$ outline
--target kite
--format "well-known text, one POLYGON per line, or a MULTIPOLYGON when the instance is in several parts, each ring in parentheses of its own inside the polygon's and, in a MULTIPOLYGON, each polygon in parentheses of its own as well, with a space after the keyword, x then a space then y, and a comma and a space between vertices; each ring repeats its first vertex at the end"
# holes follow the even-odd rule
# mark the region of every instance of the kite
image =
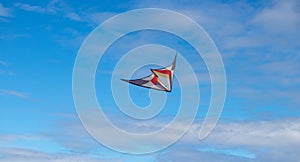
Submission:
POLYGON ((173 77, 175 69, 176 61, 177 54, 176 54, 172 64, 169 66, 159 69, 151 69, 152 74, 143 78, 131 80, 121 79, 123 81, 139 86, 152 89, 169 92, 171 92, 172 89, 173 77))

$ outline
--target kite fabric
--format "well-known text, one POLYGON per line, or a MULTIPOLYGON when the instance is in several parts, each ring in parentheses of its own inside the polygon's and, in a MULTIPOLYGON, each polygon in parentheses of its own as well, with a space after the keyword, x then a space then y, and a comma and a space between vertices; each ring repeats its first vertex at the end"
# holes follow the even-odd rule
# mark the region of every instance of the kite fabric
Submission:
POLYGON ((139 86, 152 89, 164 91, 171 92, 172 88, 173 78, 174 73, 176 64, 176 60, 177 54, 176 54, 172 64, 169 66, 159 69, 151 69, 152 73, 152 74, 143 78, 132 80, 120 79, 123 81, 139 86))

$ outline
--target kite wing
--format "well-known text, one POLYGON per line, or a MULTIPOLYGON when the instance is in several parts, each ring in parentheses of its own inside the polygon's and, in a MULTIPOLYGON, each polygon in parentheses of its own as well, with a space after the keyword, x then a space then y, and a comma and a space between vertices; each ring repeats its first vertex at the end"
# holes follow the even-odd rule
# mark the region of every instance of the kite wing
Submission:
POLYGON ((138 79, 133 80, 129 80, 121 79, 122 80, 129 83, 139 86, 147 88, 159 90, 164 91, 171 92, 172 88, 173 78, 174 73, 176 64, 176 61, 177 53, 172 64, 171 65, 164 68, 158 69, 151 69, 152 73, 152 74, 146 77, 138 79))

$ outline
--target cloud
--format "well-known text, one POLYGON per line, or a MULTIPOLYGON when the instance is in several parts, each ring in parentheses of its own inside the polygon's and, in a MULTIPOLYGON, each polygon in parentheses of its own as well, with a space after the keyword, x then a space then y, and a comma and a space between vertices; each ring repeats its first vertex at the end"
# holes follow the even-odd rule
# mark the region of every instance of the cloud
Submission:
POLYGON ((4 22, 9 22, 9 19, 7 19, 13 16, 12 13, 11 9, 9 8, 4 7, 0 2, 0 23, 1 21, 4 22))
POLYGON ((78 21, 82 21, 82 19, 77 13, 73 12, 67 12, 65 15, 66 17, 72 20, 78 21))
POLYGON ((254 17, 253 22, 257 24, 257 25, 261 25, 266 31, 267 32, 271 32, 276 34, 287 33, 295 32, 299 33, 298 28, 298 27, 300 23, 300 12, 299 8, 300 4, 299 1, 294 0, 290 0, 284 1, 275 0, 274 2, 273 0, 273 4, 271 7, 267 7, 265 8, 254 17))
MULTIPOLYGON (((200 147, 200 152, 208 148, 214 150, 208 159, 212 159, 212 161, 219 159, 233 159, 241 161, 255 158, 256 161, 267 161, 274 160, 275 156, 271 157, 272 154, 276 154, 277 161, 288 159, 292 161, 295 160, 298 155, 297 151, 300 147, 300 120, 294 119, 281 119, 283 120, 271 121, 236 122, 224 123, 220 123, 208 138, 203 141, 198 141, 197 136, 201 124, 194 124, 183 138, 177 144, 173 145, 162 155, 155 155, 158 160, 163 155, 166 159, 172 158, 173 152, 182 152, 176 155, 176 158, 172 159, 175 161, 181 161, 186 155, 191 154, 191 156, 196 158, 189 161, 194 161, 198 159, 199 149, 200 147), (265 154, 264 150, 268 150, 265 154)), ((124 127, 130 127, 136 131, 142 129, 157 130, 157 127, 162 128, 168 123, 160 122, 152 122, 141 124, 124 123, 124 127)), ((154 140, 168 140, 167 135, 158 139, 151 139, 154 140)), ((180 130, 183 129, 181 124, 176 127, 180 130)), ((201 121, 197 121, 194 123, 201 123, 201 121)), ((99 131, 102 131, 100 127, 99 131)))
POLYGON ((47 9, 45 8, 43 8, 39 6, 35 6, 23 3, 16 3, 14 4, 15 6, 16 7, 26 11, 30 11, 40 13, 46 13, 47 11, 47 9))
MULTIPOLYGON (((78 154, 62 153, 53 154, 49 153, 27 149, 13 148, 9 148, 7 149, 2 149, 1 148, 0 153, 4 155, 3 157, 0 157, 0 162, 14 161, 25 162, 33 162, 37 161, 50 162, 65 162, 69 161, 80 162, 85 161, 87 162, 106 161, 106 159, 102 159, 93 157, 85 156, 78 154)), ((114 160, 113 159, 110 161, 119 161, 118 159, 114 160)))
POLYGON ((37 6, 24 3, 15 3, 14 6, 18 8, 26 11, 39 13, 43 14, 56 15, 62 15, 66 18, 76 21, 82 21, 82 19, 75 11, 74 13, 74 9, 69 6, 68 4, 61 1, 53 0, 51 0, 45 7, 37 6))
POLYGON ((295 0, 280 1, 278 0, 268 1, 268 3, 260 2, 233 1, 229 2, 208 1, 195 3, 192 2, 183 4, 183 1, 175 1, 177 2, 165 1, 161 2, 155 1, 149 1, 140 1, 135 4, 138 7, 161 7, 174 10, 184 14, 190 17, 200 24, 210 34, 225 57, 229 51, 231 52, 236 52, 236 55, 241 52, 236 50, 243 50, 243 52, 256 48, 285 51, 287 46, 295 48, 299 46, 297 39, 299 32, 296 26, 299 26, 300 20, 299 2, 295 0))
POLYGON ((11 17, 12 16, 11 9, 4 7, 0 2, 0 17, 11 17))
POLYGON ((300 121, 297 119, 282 119, 275 121, 259 121, 239 123, 220 123, 212 134, 205 140, 203 142, 207 144, 211 144, 218 147, 223 148, 245 148, 252 151, 256 156, 256 161, 280 161, 284 160, 289 161, 295 161, 298 157, 297 151, 300 146, 300 121))
POLYGON ((58 14, 58 13, 63 11, 65 6, 64 3, 57 0, 50 0, 45 7, 41 6, 33 5, 25 3, 14 3, 14 5, 15 7, 26 11, 39 13, 46 14, 58 14))
POLYGON ((92 11, 94 12, 87 13, 84 15, 84 19, 89 23, 93 25, 97 25, 101 23, 105 20, 119 13, 113 12, 102 12, 92 11))
POLYGON ((8 69, 9 65, 10 64, 4 61, 0 60, 0 75, 5 75, 3 74, 8 75, 14 75, 14 73, 9 70, 8 69))
POLYGON ((171 146, 165 154, 161 155, 166 160, 181 161, 187 158, 187 161, 195 161, 200 158, 204 161, 215 161, 219 160, 226 161, 243 161, 247 160, 264 161, 295 161, 299 158, 298 151, 300 148, 300 120, 291 118, 289 119, 282 119, 274 121, 258 121, 219 123, 215 129, 209 137, 202 141, 197 141, 198 132, 201 125, 195 123, 185 136, 176 144, 171 146), (206 153, 210 155, 202 155, 206 153))
POLYGON ((4 66, 8 66, 8 64, 4 61, 0 60, 0 65, 4 66))
MULTIPOLYGON (((2 154, 0 161, 68 161, 85 161, 89 162, 98 161, 163 161, 196 161, 200 159, 203 161, 268 161, 295 161, 299 158, 298 151, 300 148, 300 120, 295 118, 291 118, 269 121, 248 121, 240 122, 236 121, 228 122, 220 122, 209 137, 201 141, 198 140, 198 132, 201 126, 201 121, 197 120, 183 138, 173 145, 162 151, 155 153, 143 155, 130 155, 122 154, 108 149, 95 141, 87 133, 76 116, 70 115, 64 117, 61 121, 55 124, 54 129, 47 133, 44 132, 42 136, 38 135, 5 135, 0 136, 1 140, 0 154, 2 154), (29 141, 36 140, 42 140, 46 138, 58 144, 63 150, 47 152, 47 148, 34 147, 38 149, 33 150, 28 146, 19 147, 9 144, 16 139, 29 141)), ((110 120, 120 120, 121 125, 117 125, 122 129, 137 133, 146 131, 151 132, 164 127, 167 123, 163 121, 137 121, 133 122, 115 116, 110 120)), ((160 138, 150 139, 159 141, 168 140, 167 135, 160 138)), ((105 128, 95 125, 100 132, 105 132, 105 128)), ((180 124, 175 128, 182 129, 182 125, 180 124)), ((113 140, 117 137, 109 136, 113 140)))
POLYGON ((42 14, 47 14, 57 16, 62 16, 68 19, 79 22, 85 22, 93 26, 97 25, 102 22, 108 18, 113 16, 117 14, 116 12, 107 12, 103 11, 103 12, 96 11, 92 9, 83 10, 74 8, 66 2, 62 1, 55 0, 51 0, 45 7, 41 6, 38 6, 25 3, 15 3, 14 6, 18 8, 26 11, 39 13, 42 14))
MULTIPOLYGON (((255 111, 259 111, 258 107, 264 107, 264 105, 273 105, 281 109, 280 107, 285 107, 285 109, 292 109, 296 110, 299 104, 299 100, 297 100, 297 96, 299 96, 299 87, 297 83, 300 79, 299 75, 300 75, 299 71, 296 70, 300 68, 299 63, 299 58, 296 53, 292 52, 287 52, 283 53, 279 52, 272 53, 268 53, 259 55, 252 54, 248 56, 238 57, 241 59, 247 59, 247 61, 229 61, 230 66, 227 66, 227 78, 229 78, 229 83, 231 84, 229 90, 229 96, 237 96, 244 99, 253 101, 255 101, 247 104, 255 111), (239 67, 239 69, 234 69, 234 67, 239 67), (254 110, 255 106, 258 109, 254 110), (275 104, 274 99, 276 99, 276 103, 275 104), (249 57, 253 55, 253 58, 249 57), (242 76, 244 77, 237 77, 242 76)), ((292 111, 296 114, 300 111, 292 111)), ((277 111, 276 108, 273 112, 277 111)), ((274 115, 270 114, 269 117, 274 115)))
POLYGON ((205 152, 212 152, 228 155, 240 157, 252 159, 255 159, 256 155, 246 150, 240 149, 223 149, 207 148, 201 148, 197 150, 200 150, 198 151, 205 152))
POLYGON ((271 121, 258 121, 239 123, 235 122, 229 123, 220 123, 215 130, 204 142, 218 143, 229 146, 244 146, 265 147, 282 149, 286 148, 287 149, 291 147, 300 147, 299 142, 300 144, 300 120, 294 119, 281 119, 283 120, 271 121))
POLYGON ((28 98, 28 94, 26 94, 26 93, 14 90, 10 90, 2 89, 1 91, 0 89, 0 94, 6 96, 13 96, 24 99, 28 98))
POLYGON ((60 43, 63 46, 69 47, 70 46, 78 48, 84 40, 86 37, 86 35, 81 33, 75 28, 73 28, 67 27, 62 30, 61 29, 62 33, 59 33, 55 34, 54 39, 55 41, 60 43))
MULTIPOLYGON (((182 161, 186 156, 190 156, 187 161, 194 161, 200 157, 204 157, 213 161, 220 159, 224 159, 224 161, 241 161, 249 159, 255 159, 255 161, 280 161, 284 160, 291 161, 295 161, 298 157, 298 151, 300 148, 300 120, 293 118, 288 118, 284 119, 267 121, 250 121, 240 122, 236 121, 228 122, 220 122, 208 138, 201 141, 198 140, 198 134, 202 121, 196 120, 184 137, 179 140, 176 144, 172 145, 164 151, 153 155, 157 159, 165 159, 163 161, 172 159, 174 161, 182 161), (205 155, 203 154, 209 154, 209 156, 205 155)), ((130 120, 123 120, 123 118, 115 117, 110 120, 121 120, 121 125, 117 126, 128 131, 137 133, 141 132, 150 132, 158 130, 165 127, 167 123, 163 121, 146 121, 142 122, 138 121, 134 122, 130 120)), ((81 125, 77 123, 67 124, 76 127, 80 127, 77 132, 76 138, 72 138, 72 134, 67 133, 70 137, 69 143, 77 142, 79 145, 86 146, 84 140, 84 139, 89 137, 83 134, 84 130, 81 125)), ((169 134, 160 138, 150 139, 161 141, 168 140, 169 134)), ((100 132, 105 132, 105 128, 101 128, 99 125, 95 125, 100 132)), ((175 127, 179 130, 183 130, 182 125, 180 124, 175 127)), ((113 140, 115 137, 109 136, 113 140)), ((93 147, 98 147, 95 143, 93 147)), ((59 134, 64 134, 65 131, 59 134)))

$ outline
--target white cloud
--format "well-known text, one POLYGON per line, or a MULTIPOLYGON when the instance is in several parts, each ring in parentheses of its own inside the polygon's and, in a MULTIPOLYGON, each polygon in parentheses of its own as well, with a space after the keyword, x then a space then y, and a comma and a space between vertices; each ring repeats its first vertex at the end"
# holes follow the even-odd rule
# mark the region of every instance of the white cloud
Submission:
POLYGON ((28 94, 26 94, 26 93, 14 90, 9 90, 3 89, 1 90, 0 91, 1 96, 2 95, 9 96, 13 96, 25 99, 28 98, 28 94))
POLYGON ((76 21, 82 21, 82 18, 67 4, 61 1, 53 0, 51 0, 45 7, 37 6, 24 3, 14 3, 15 7, 19 8, 26 11, 34 12, 43 14, 58 15, 62 15, 66 18, 76 21))
POLYGON ((4 17, 11 17, 12 16, 11 11, 11 9, 4 7, 0 2, 0 18, 1 16, 4 17))
MULTIPOLYGON (((226 161, 231 161, 234 156, 236 160, 241 161, 246 160, 243 158, 251 154, 251 158, 255 157, 257 161, 269 161, 276 157, 278 161, 288 159, 292 162, 298 156, 298 152, 294 150, 300 150, 300 120, 293 118, 284 119, 269 121, 259 121, 237 122, 223 122, 219 123, 212 133, 205 139, 201 141, 198 140, 198 134, 202 122, 197 120, 184 137, 176 144, 171 146, 162 153, 155 155, 158 160, 163 157, 167 158, 171 158, 174 152, 181 152, 182 155, 177 154, 176 156, 178 161, 188 154, 193 154, 197 159, 199 154, 203 157, 203 154, 199 152, 198 148, 205 148, 209 147, 218 150, 225 150, 223 151, 218 151, 214 152, 206 158, 215 160, 225 156, 225 159, 231 159, 226 161), (247 155, 240 155, 242 149, 247 155), (269 156, 275 154, 278 156, 269 156), (227 153, 229 149, 230 153, 227 153), (269 150, 266 152, 263 150, 269 150)), ((141 132, 151 132, 165 127, 167 123, 163 121, 146 121, 142 122, 138 121, 134 122, 117 117, 112 118, 112 120, 120 120, 121 125, 117 125, 122 129, 136 133, 141 132)), ((160 141, 167 140, 170 135, 167 135, 160 138, 152 139, 160 141)), ((100 132, 105 132, 105 128, 98 127, 100 125, 95 125, 100 132)), ((180 123, 176 128, 180 130, 184 129, 180 123)), ((79 142, 83 137, 78 136, 75 140, 79 142)), ((78 124, 74 124, 78 127, 83 128, 78 124)), ((111 137, 112 141, 116 137, 111 137)), ((194 158, 189 161, 195 160, 194 158)), ((75 132, 81 132, 80 130, 75 132)))
POLYGON ((4 22, 9 22, 9 19, 8 18, 12 17, 12 12, 10 8, 8 8, 4 7, 0 2, 0 23, 1 21, 4 22))
POLYGON ((85 19, 84 17, 85 20, 93 25, 97 25, 101 23, 105 20, 117 14, 116 12, 92 12, 84 15, 85 19))
POLYGON ((187 161, 194 161, 200 157, 205 161, 211 159, 207 161, 215 161, 219 160, 226 161, 244 161, 250 158, 256 161, 296 161, 299 157, 298 151, 300 148, 300 120, 291 118, 289 119, 284 119, 273 121, 258 121, 219 123, 209 137, 202 141, 198 141, 197 138, 198 132, 201 125, 199 124, 194 124, 188 133, 176 144, 170 147, 163 156, 165 160, 170 158, 174 161, 180 161, 188 156, 187 161), (207 148, 212 148, 209 152, 203 150, 207 148), (203 153, 207 154, 211 152, 208 156, 204 156, 203 153), (196 152, 199 148, 202 153, 196 152))
POLYGON ((8 66, 8 64, 4 61, 0 60, 0 65, 4 66, 8 66))
POLYGON ((73 20, 78 21, 82 21, 82 19, 77 13, 73 12, 67 12, 65 16, 70 19, 73 20))
POLYGON ((14 75, 14 73, 7 69, 9 65, 10 64, 4 61, 0 60, 0 75, 5 75, 3 74, 8 75, 14 75))
MULTIPOLYGON (((197 120, 184 137, 176 143, 168 148, 160 152, 146 155, 134 156, 121 154, 107 149, 99 143, 95 142, 91 136, 89 136, 75 116, 71 116, 59 123, 59 127, 50 133, 44 135, 70 151, 65 152, 47 153, 43 151, 33 150, 18 148, 10 148, 8 143, 14 139, 30 140, 40 138, 37 136, 0 136, 1 140, 2 149, 0 149, 0 154, 2 154, 0 161, 47 161, 100 161, 126 161, 138 158, 138 161, 183 161, 196 161, 200 159, 203 161, 246 161, 252 160, 259 161, 295 161, 299 158, 298 151, 300 148, 300 120, 291 118, 289 119, 282 119, 274 121, 220 122, 210 136, 204 140, 199 141, 197 137, 202 122, 197 120)), ((162 128, 167 124, 163 121, 149 121, 143 122, 137 121, 133 123, 115 116, 113 119, 118 120, 123 124, 119 126, 120 128, 138 133, 138 132, 147 130, 149 132, 162 128)), ((150 139, 160 141, 168 139, 169 134, 158 139, 150 139)), ((105 132, 105 129, 96 124, 98 131, 105 132)), ((178 129, 183 129, 180 123, 178 129)), ((112 140, 117 137, 109 136, 112 140)))
POLYGON ((31 36, 31 34, 27 33, 21 33, 23 34, 19 33, 3 33, 0 37, 0 41, 1 39, 4 40, 9 40, 21 38, 30 38, 31 36))
POLYGON ((117 159, 108 159, 102 158, 104 159, 86 156, 79 154, 62 153, 52 154, 47 153, 28 149, 12 148, 7 148, 9 149, 4 149, 0 150, 0 153, 4 154, 4 156, 0 158, 0 162, 14 161, 17 162, 34 162, 38 161, 49 162, 66 162, 70 161, 75 162, 80 162, 84 161, 89 162, 108 161, 106 160, 113 161, 121 161, 117 159))
POLYGON ((33 5, 25 3, 14 3, 14 5, 15 7, 26 11, 39 13, 48 14, 57 14, 64 11, 65 10, 69 10, 69 7, 64 2, 56 0, 50 0, 47 4, 46 6, 41 6, 33 5))
POLYGON ((290 0, 282 1, 277 0, 273 1, 273 5, 270 7, 266 7, 254 17, 253 22, 264 27, 267 32, 270 32, 278 34, 295 32, 299 32, 298 27, 300 23, 300 11, 299 9, 300 3, 294 0, 290 0))
POLYGON ((212 145, 219 147, 236 148, 245 148, 252 151, 257 156, 255 160, 258 161, 296 161, 299 157, 298 153, 299 152, 295 151, 300 149, 300 120, 296 119, 283 119, 275 121, 258 121, 238 123, 234 122, 230 123, 220 123, 209 137, 202 142, 212 145))
POLYGON ((26 11, 34 12, 43 14, 47 14, 59 16, 63 15, 62 16, 68 19, 80 22, 86 22, 93 26, 97 25, 102 22, 108 18, 113 16, 117 14, 118 13, 112 12, 102 12, 91 10, 84 10, 75 9, 65 2, 56 0, 52 0, 45 6, 39 6, 23 3, 14 3, 15 7, 19 8, 26 11))
POLYGON ((47 11, 47 9, 39 6, 35 6, 23 3, 15 3, 15 7, 17 7, 26 11, 30 11, 40 13, 46 13, 47 11))
POLYGON ((300 147, 300 120, 294 119, 281 119, 283 120, 271 121, 258 121, 238 123, 237 122, 227 123, 220 123, 213 132, 204 142, 208 142, 230 146, 249 146, 253 147, 278 148, 300 147))
POLYGON ((239 1, 226 3, 209 1, 193 3, 193 2, 183 4, 182 1, 171 2, 167 1, 160 2, 156 1, 149 1, 140 1, 136 3, 136 7, 161 7, 174 10, 189 16, 203 26, 206 31, 210 34, 222 53, 226 55, 228 51, 235 52, 240 55, 240 54, 237 50, 247 50, 255 48, 278 50, 282 52, 286 51, 286 47, 295 48, 299 46, 296 36, 300 34, 298 28, 300 21, 299 1, 293 0, 282 1, 276 0, 266 2, 268 3, 260 2, 250 3, 243 1, 239 1))
MULTIPOLYGON (((268 162, 268 157, 264 157, 264 150, 268 150, 267 155, 277 154, 278 161, 286 159, 295 160, 294 158, 299 154, 295 150, 300 150, 300 121, 295 119, 281 119, 283 120, 271 121, 264 121, 242 122, 219 123, 219 124, 208 138, 203 141, 199 141, 197 137, 201 122, 197 121, 190 129, 185 136, 181 139, 179 143, 171 146, 164 154, 156 155, 157 160, 162 157, 171 159, 175 151, 177 154, 174 161, 179 161, 189 154, 195 158, 199 158, 198 154, 214 161, 217 159, 232 159, 224 161, 231 161, 234 156, 236 160, 241 161, 245 160, 242 155, 238 156, 238 154, 233 151, 228 155, 221 153, 215 152, 207 157, 197 151, 195 152, 198 148, 210 146, 225 150, 228 150, 242 148, 252 153, 251 157, 255 156, 257 161, 262 161, 267 160, 268 162), (287 153, 283 156, 280 152, 287 153), (181 155, 177 153, 181 151, 181 155)), ((148 129, 148 131, 155 129, 163 128, 167 123, 161 121, 157 122, 151 122, 140 124, 139 122, 135 123, 125 122, 122 119, 124 125, 120 126, 126 127, 137 132, 142 129, 148 129)), ((168 135, 154 140, 168 140, 168 135)), ((181 125, 176 126, 179 130, 183 129, 181 125)), ((98 127, 99 131, 103 131, 104 130, 98 127)), ((197 159, 190 159, 190 161, 194 161, 197 159)), ((273 160, 273 156, 269 158, 273 160)))
POLYGON ((78 48, 83 42, 87 35, 79 33, 76 29, 72 28, 66 28, 62 30, 63 32, 63 34, 59 33, 58 35, 58 33, 54 36, 54 40, 58 42, 63 46, 65 46, 70 47, 70 46, 78 48))

